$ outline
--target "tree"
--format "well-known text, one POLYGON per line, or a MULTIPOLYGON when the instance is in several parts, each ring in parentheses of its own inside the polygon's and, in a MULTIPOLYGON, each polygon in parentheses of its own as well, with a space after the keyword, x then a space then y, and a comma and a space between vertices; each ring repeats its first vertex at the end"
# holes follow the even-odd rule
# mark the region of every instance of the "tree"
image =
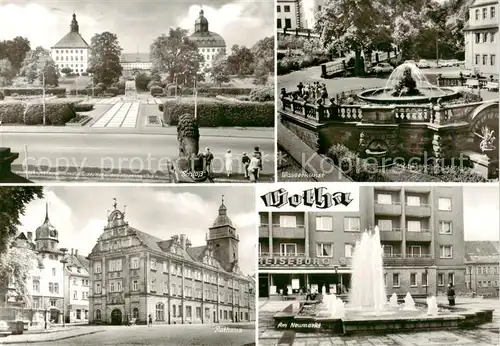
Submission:
POLYGON ((16 298, 25 303, 29 303, 31 298, 28 288, 28 279, 36 261, 36 254, 32 251, 27 251, 26 249, 17 247, 14 246, 8 249, 5 253, 0 255, 0 287, 5 288, 11 283, 14 283, 16 298))
POLYGON ((213 62, 211 67, 210 70, 210 76, 213 81, 221 86, 222 86, 222 83, 226 82, 226 83, 230 81, 229 75, 227 71, 227 60, 223 54, 218 54, 213 62))
POLYGON ((199 74, 201 65, 204 61, 203 56, 198 51, 196 43, 190 40, 187 35, 187 30, 179 28, 169 30, 168 36, 164 34, 156 38, 150 47, 150 58, 153 64, 153 70, 159 73, 168 73, 168 80, 178 82, 180 77, 182 82, 189 85, 199 74))
POLYGON ((123 68, 120 63, 120 58, 122 51, 116 34, 109 32, 102 32, 104 33, 94 35, 91 40, 89 66, 88 71, 93 74, 93 79, 94 83, 103 83, 107 86, 111 86, 113 83, 117 82, 122 74, 123 68))
POLYGON ((254 84, 266 84, 270 73, 269 68, 265 60, 261 59, 255 68, 254 75, 254 84))
POLYGON ((238 75, 242 76, 247 75, 252 75, 254 71, 254 61, 255 57, 251 50, 244 46, 241 47, 237 45, 234 45, 231 50, 231 55, 229 55, 227 59, 228 63, 228 72, 233 75, 238 75))
POLYGON ((23 61, 30 50, 30 44, 29 39, 18 36, 12 40, 2 41, 0 43, 0 60, 5 58, 9 60, 16 74, 18 73, 23 61))
POLYGON ((3 59, 1 60, 0 61, 0 87, 3 87, 11 85, 13 77, 15 76, 15 72, 12 66, 12 65, 8 59, 3 59))
POLYGON ((267 37, 260 40, 251 47, 251 51, 254 57, 254 61, 256 61, 255 65, 256 69, 260 60, 263 60, 268 71, 269 72, 274 72, 275 66, 275 48, 274 50, 275 41, 273 36, 267 37))
POLYGON ((63 67, 65 68, 61 69, 61 72, 65 74, 67 76, 71 74, 72 73, 72 69, 68 67, 63 67))
POLYGON ((58 84, 59 73, 51 56, 49 51, 39 46, 35 50, 28 53, 22 64, 21 71, 21 75, 25 76, 27 81, 31 84, 38 78, 41 84, 45 77, 45 85, 50 85, 57 86, 58 84))

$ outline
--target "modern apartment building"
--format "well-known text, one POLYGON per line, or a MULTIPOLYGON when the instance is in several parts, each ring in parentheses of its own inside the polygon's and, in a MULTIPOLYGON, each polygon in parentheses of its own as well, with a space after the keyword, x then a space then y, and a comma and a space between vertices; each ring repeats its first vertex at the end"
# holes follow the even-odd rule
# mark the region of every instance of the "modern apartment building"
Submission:
POLYGON ((351 259, 356 241, 360 239, 361 232, 379 226, 384 256, 385 280, 388 294, 434 294, 445 291, 449 283, 455 284, 457 292, 465 289, 463 205, 462 189, 457 187, 360 187, 360 212, 270 212, 260 213, 259 243, 259 297, 278 297, 287 288, 288 294, 303 292, 310 288, 345 294, 349 291, 352 270, 351 259))
POLYGON ((499 265, 500 267, 499 250, 500 246, 498 241, 465 241, 465 254, 466 276, 465 275, 466 286, 468 290, 482 296, 495 297, 499 297, 499 265))
POLYGON ((121 324, 134 319, 136 323, 145 324, 151 314, 154 323, 174 324, 209 323, 251 321, 255 320, 255 280, 239 270, 238 260, 239 248, 239 237, 227 213, 227 209, 222 201, 218 215, 207 233, 205 245, 193 247, 190 241, 185 234, 173 235, 167 240, 161 239, 131 227, 125 219, 125 213, 119 210, 115 201, 113 212, 109 214, 106 226, 89 256, 91 283, 89 300, 90 304, 90 323, 100 323, 121 324))
POLYGON ((279 32, 286 28, 291 30, 300 29, 314 29, 315 23, 315 16, 317 12, 321 10, 325 3, 325 0, 277 0, 277 5, 276 9, 277 15, 277 28, 279 32))
POLYGON ((498 75, 498 66, 497 56, 499 40, 498 35, 499 22, 498 15, 498 0, 475 0, 469 8, 469 19, 468 23, 464 29, 465 49, 465 66, 469 69, 476 70, 482 74, 487 76, 492 75, 498 75))

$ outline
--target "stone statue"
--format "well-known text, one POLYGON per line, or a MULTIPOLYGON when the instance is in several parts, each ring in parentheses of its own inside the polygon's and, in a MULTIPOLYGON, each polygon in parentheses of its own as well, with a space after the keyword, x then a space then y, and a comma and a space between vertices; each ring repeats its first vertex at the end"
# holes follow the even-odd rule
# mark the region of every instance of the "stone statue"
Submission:
POLYGON ((192 114, 187 113, 180 115, 177 127, 177 137, 179 148, 179 157, 175 166, 174 164, 174 169, 179 177, 180 182, 196 182, 205 181, 208 177, 206 166, 206 162, 202 153, 199 153, 199 137, 200 139, 199 129, 196 120, 192 114))
POLYGON ((410 67, 406 67, 403 72, 403 75, 394 89, 392 96, 398 97, 401 96, 414 96, 421 95, 420 91, 417 88, 416 80, 412 77, 411 72, 412 72, 410 67))
POLYGON ((480 143, 480 148, 483 153, 487 151, 491 151, 491 150, 495 149, 494 143, 496 139, 494 135, 495 130, 490 130, 487 126, 483 126, 481 130, 481 135, 476 133, 476 135, 482 139, 480 143))

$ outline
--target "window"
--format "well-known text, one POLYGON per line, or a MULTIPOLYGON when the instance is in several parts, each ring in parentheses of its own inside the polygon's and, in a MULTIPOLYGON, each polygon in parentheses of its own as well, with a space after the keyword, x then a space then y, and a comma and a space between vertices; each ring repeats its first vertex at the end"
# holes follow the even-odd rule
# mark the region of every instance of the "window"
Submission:
POLYGON ((176 312, 177 309, 177 306, 175 305, 173 305, 173 317, 176 317, 177 310, 176 312))
POLYGON ((388 194, 377 194, 377 203, 380 204, 392 204, 392 195, 388 194))
POLYGON ((438 285, 439 286, 444 286, 444 274, 442 273, 438 273, 437 279, 438 285))
POLYGON ((56 276, 56 268, 52 268, 52 276, 56 276))
POLYGON ((291 29, 291 19, 287 18, 285 18, 285 28, 289 29, 290 27, 291 29))
POLYGON ((139 310, 138 308, 134 308, 133 311, 133 317, 134 319, 138 319, 139 317, 139 310))
POLYGON ((122 292, 122 284, 121 282, 117 282, 117 292, 122 292))
POLYGON ((152 258, 151 261, 150 269, 152 270, 156 270, 156 259, 152 258))
POLYGON ((182 305, 178 305, 178 317, 182 317, 183 314, 182 305))
POLYGON ((317 256, 320 257, 333 257, 333 244, 321 243, 317 243, 317 256))
POLYGON ((421 223, 420 221, 412 220, 414 221, 411 220, 407 221, 407 228, 408 232, 421 232, 421 223))
POLYGON ((494 43, 495 41, 495 39, 496 33, 492 32, 490 35, 490 43, 494 43))
POLYGON ((487 54, 483 54, 482 59, 482 63, 483 65, 487 65, 488 57, 488 55, 487 54))
POLYGON ((421 257, 421 246, 416 245, 412 245, 411 247, 410 245, 410 256, 413 257, 421 257))
POLYGON ((393 273, 393 287, 400 287, 399 274, 400 273, 393 273))
POLYGON ((176 291, 176 286, 173 282, 172 284, 171 287, 171 295, 175 295, 177 294, 176 291))
POLYGON ((191 319, 192 317, 192 307, 190 306, 186 306, 186 317, 187 319, 191 319))
POLYGON ((320 216, 316 217, 316 230, 319 231, 332 231, 333 229, 333 218, 329 216, 320 216))
POLYGON ((33 280, 33 291, 35 292, 39 292, 40 290, 40 284, 39 280, 33 280))
POLYGON ((75 277, 73 280, 73 285, 77 286, 75 285, 77 285, 77 280, 75 277))
POLYGON ((137 280, 133 280, 132 283, 132 289, 133 291, 137 291, 138 289, 138 282, 137 280))
POLYGON ((448 273, 448 284, 450 284, 455 285, 454 278, 454 273, 448 273))
POLYGON ((277 9, 278 14, 280 11, 281 13, 281 8, 278 4, 277 9))
POLYGON ((348 258, 352 257, 353 247, 353 245, 351 244, 345 244, 344 249, 344 256, 348 258))
POLYGON ((74 300, 78 299, 78 293, 77 295, 78 292, 77 291, 73 291, 73 299, 76 299, 74 300))
POLYGON ((280 215, 280 227, 289 228, 293 228, 297 227, 296 221, 296 217, 295 216, 285 215, 280 215))
POLYGON ((169 262, 165 261, 163 263, 163 272, 166 273, 168 272, 168 263, 169 262))
POLYGON ((196 307, 196 317, 197 319, 201 319, 201 307, 196 307))
POLYGON ((151 281, 151 286, 150 290, 154 292, 156 292, 156 278, 152 278, 151 281))
POLYGON ((475 56, 475 65, 479 65, 480 63, 480 56, 481 55, 477 54, 475 56))
POLYGON ((284 12, 290 12, 290 6, 286 5, 284 7, 284 12))
POLYGON ((101 292, 101 285, 100 283, 96 283, 95 287, 96 289, 96 293, 100 294, 101 292))
POLYGON ((440 221, 440 234, 452 234, 452 222, 450 221, 440 221))
POLYGON ((392 220, 388 219, 379 219, 378 222, 378 224, 380 231, 392 231, 392 220))
POLYGON ((438 210, 443 211, 451 211, 451 198, 439 198, 438 201, 438 210))
POLYGON ((488 33, 486 32, 484 33, 483 34, 483 38, 482 42, 485 43, 488 41, 488 33))
POLYGON ((346 217, 344 220, 344 231, 347 232, 359 232, 360 230, 360 218, 358 217, 346 217))
POLYGON ((122 269, 122 263, 121 259, 118 259, 114 260, 110 260, 108 263, 110 273, 111 272, 117 271, 121 271, 122 269))
POLYGON ((131 264, 131 268, 134 269, 139 269, 139 258, 135 257, 133 259, 132 257, 131 264))
POLYGON ((496 10, 494 6, 490 7, 490 16, 492 19, 495 18, 496 14, 496 10))
POLYGON ((407 205, 410 206, 419 206, 421 205, 421 201, 419 196, 408 196, 406 197, 407 205))
POLYGON ((56 305, 56 300, 52 299, 50 301, 50 306, 55 307, 56 305))
POLYGON ((410 286, 414 287, 417 286, 417 274, 415 273, 410 273, 410 286))
POLYGON ((228 319, 228 314, 227 310, 224 310, 224 319, 228 320, 226 319, 228 319))
POLYGON ((487 12, 488 12, 486 7, 482 9, 483 17, 482 15, 483 19, 487 19, 487 12))
POLYGON ((428 282, 427 273, 422 273, 421 276, 422 286, 426 286, 428 285, 427 282, 428 282))
POLYGON ((452 246, 450 245, 446 245, 444 246, 440 246, 440 258, 452 258, 453 256, 452 246))
POLYGON ((111 282, 110 285, 110 292, 115 292, 115 286, 114 282, 111 282))
POLYGON ((384 257, 392 257, 393 255, 393 246, 391 245, 382 245, 383 253, 384 257))
POLYGON ((475 19, 476 21, 479 20, 480 16, 480 12, 479 9, 476 9, 475 12, 475 19))
POLYGON ((498 274, 498 268, 496 265, 494 268, 494 274, 498 274))
POLYGON ((98 308, 95 312, 95 319, 97 320, 101 320, 101 310, 99 309, 98 308))
POLYGON ((384 286, 387 287, 387 273, 384 273, 384 286))
POLYGON ((280 246, 280 255, 283 256, 296 256, 297 254, 297 244, 291 243, 281 243, 280 246))
POLYGON ((156 319, 154 320, 159 321, 164 321, 164 305, 162 303, 158 303, 157 305, 156 303, 156 316, 155 314, 156 319))
POLYGON ((58 294, 59 292, 59 285, 60 284, 56 283, 54 285, 54 293, 58 294))
POLYGON ((491 66, 495 66, 495 60, 496 56, 495 54, 491 54, 490 57, 490 64, 491 66))

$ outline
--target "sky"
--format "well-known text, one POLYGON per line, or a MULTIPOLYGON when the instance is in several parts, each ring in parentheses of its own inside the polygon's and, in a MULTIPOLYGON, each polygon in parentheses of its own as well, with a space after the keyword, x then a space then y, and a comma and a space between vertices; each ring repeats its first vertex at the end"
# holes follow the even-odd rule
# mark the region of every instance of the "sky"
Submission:
POLYGON ((32 1, 28 0, 0 0, 0 40, 12 39, 17 36, 28 37, 32 48, 40 45, 47 49, 54 45, 69 32, 72 14, 76 14, 82 37, 90 44, 91 38, 94 34, 106 31, 116 33, 124 53, 149 52, 149 48, 154 39, 162 34, 168 34, 169 28, 178 26, 193 31, 195 20, 198 18, 201 4, 209 24, 209 30, 218 33, 225 39, 228 50, 236 44, 249 47, 262 38, 274 35, 274 0, 206 0, 202 2, 191 0, 77 0, 65 0, 61 1, 45 0, 32 1))
POLYGON ((491 240, 498 241, 500 229, 499 218, 499 190, 498 185, 489 185, 477 184, 477 186, 466 186, 463 188, 464 210, 464 234, 465 240, 491 240))
POLYGON ((176 234, 186 234, 194 246, 206 245, 205 235, 217 217, 222 195, 227 209, 227 214, 232 221, 240 240, 239 247, 239 267, 246 274, 254 275, 256 266, 255 252, 257 240, 256 230, 257 216, 255 212, 255 199, 252 187, 171 187, 88 186, 64 187, 44 187, 45 199, 38 199, 29 204, 21 221, 22 225, 19 230, 25 232, 32 231, 35 238, 36 228, 43 224, 45 217, 45 201, 48 201, 50 222, 59 232, 59 247, 78 249, 78 253, 86 256, 90 253, 107 222, 107 211, 113 209, 113 198, 117 199, 118 209, 123 211, 123 205, 126 205, 125 218, 131 227, 165 240, 176 234))

